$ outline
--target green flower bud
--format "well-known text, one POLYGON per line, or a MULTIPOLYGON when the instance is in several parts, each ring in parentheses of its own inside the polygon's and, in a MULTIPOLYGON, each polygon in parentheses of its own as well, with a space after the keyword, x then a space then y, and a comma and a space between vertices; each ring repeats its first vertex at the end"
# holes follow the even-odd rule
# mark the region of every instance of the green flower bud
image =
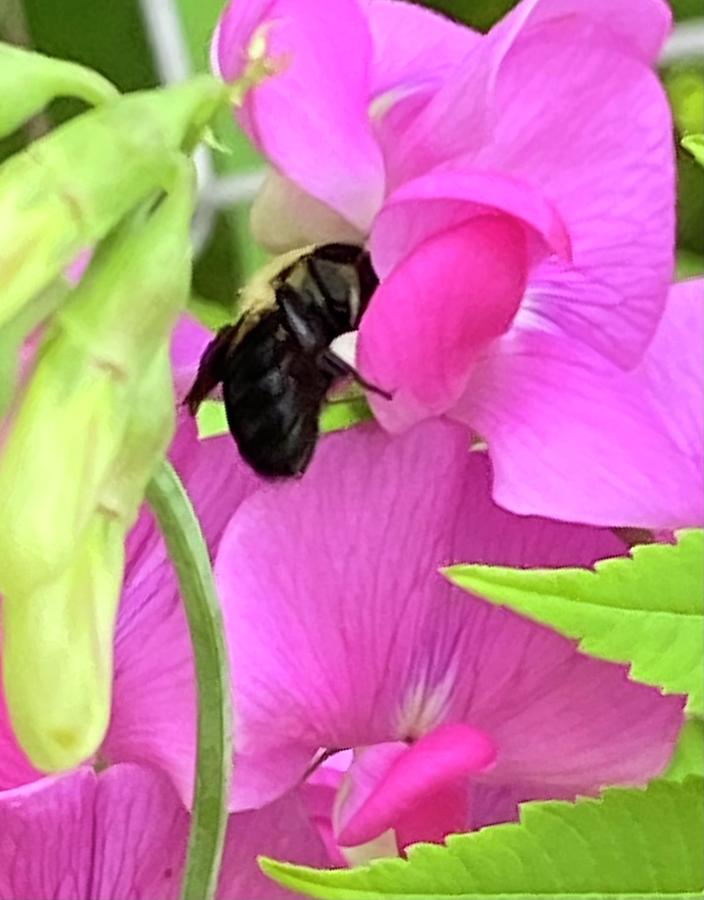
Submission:
POLYGON ((4 99, 0 111, 0 137, 9 134, 42 109, 54 98, 62 96, 78 97, 91 105, 99 105, 116 99, 119 95, 117 89, 106 79, 96 72, 74 63, 56 59, 0 42, 0 96, 4 99))
POLYGON ((204 76, 168 89, 136 93, 79 116, 38 141, 0 166, 0 282, 4 286, 0 306, 0 325, 14 317, 20 308, 54 279, 81 249, 98 241, 139 202, 162 187, 168 188, 173 177, 174 150, 193 148, 208 121, 228 99, 227 86, 208 76, 204 76))
POLYGON ((175 420, 175 403, 168 341, 164 341, 161 347, 155 352, 142 378, 138 381, 130 402, 130 416, 124 436, 110 474, 98 498, 99 508, 104 512, 121 520, 129 530, 135 521, 149 481, 157 465, 164 456, 173 436, 175 420))
POLYGON ((101 248, 66 305, 56 314, 0 457, 0 487, 6 526, 0 532, 0 590, 7 595, 30 595, 44 582, 55 580, 71 560, 83 530, 90 521, 113 474, 131 417, 134 413, 134 397, 155 356, 160 352, 177 316, 186 304, 190 272, 189 218, 194 204, 192 167, 183 160, 172 191, 150 214, 134 216, 101 248))
POLYGON ((168 343, 163 342, 130 397, 128 422, 110 474, 103 485, 96 509, 73 549, 70 565, 53 579, 34 586, 28 593, 6 594, 4 606, 3 680, 13 729, 33 765, 44 771, 58 771, 78 765, 97 751, 108 727, 113 675, 113 633, 124 565, 124 540, 138 513, 148 480, 165 451, 173 432, 174 410, 168 343))
POLYGON ((96 514, 84 530, 70 565, 52 580, 45 582, 28 593, 6 594, 3 603, 3 673, 4 689, 13 728, 20 743, 34 765, 43 771, 56 771, 74 766, 92 755, 104 736, 109 719, 112 677, 112 641, 114 622, 124 571, 124 528, 121 522, 103 514, 96 514))
POLYGON ((69 285, 64 279, 59 279, 35 297, 19 311, 15 317, 0 328, 0 421, 4 417, 12 401, 17 387, 19 367, 19 358, 22 346, 27 338, 38 325, 59 307, 69 293, 69 285))

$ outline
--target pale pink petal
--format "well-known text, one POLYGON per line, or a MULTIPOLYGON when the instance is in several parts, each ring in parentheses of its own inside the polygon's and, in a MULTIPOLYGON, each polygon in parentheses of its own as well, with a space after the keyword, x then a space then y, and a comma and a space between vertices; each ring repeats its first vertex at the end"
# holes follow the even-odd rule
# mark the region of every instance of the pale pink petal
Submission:
POLYGON ((351 749, 333 755, 316 768, 308 777, 300 789, 302 798, 309 817, 314 824, 324 844, 332 865, 336 867, 345 867, 347 862, 339 847, 335 836, 333 824, 333 814, 337 796, 344 777, 355 755, 351 749))
POLYGON ((217 895, 220 900, 277 900, 294 896, 291 892, 279 886, 263 875, 257 863, 257 857, 263 855, 282 861, 322 868, 331 866, 331 860, 314 824, 308 815, 299 792, 294 791, 259 810, 231 815, 229 822, 217 895))
MULTIPOLYGON (((548 786, 550 791, 583 790, 608 781, 640 781, 657 773, 666 764, 681 722, 682 697, 662 698, 656 690, 629 682, 624 668, 579 656, 570 640, 457 590, 438 573, 439 567, 461 561, 523 566, 591 565, 596 559, 623 552, 624 546, 610 531, 512 515, 495 506, 490 497, 491 477, 486 455, 468 452, 465 428, 433 420, 391 439, 373 425, 323 438, 305 479, 272 487, 248 498, 233 516, 221 543, 215 568, 229 637, 235 698, 237 749, 254 763, 258 754, 316 753, 319 748, 357 747, 418 737, 444 722, 463 722, 486 733, 498 748, 496 769, 481 779, 548 786)), ((305 773, 302 760, 297 777, 288 772, 269 782, 260 803, 283 792, 305 773)))
POLYGON ((379 287, 360 325, 359 362, 366 379, 393 394, 392 401, 369 395, 377 418, 390 430, 399 430, 422 418, 443 413, 460 398, 478 354, 487 343, 508 328, 523 295, 527 271, 527 242, 524 230, 515 220, 500 216, 482 216, 435 235, 418 246, 379 287))
MULTIPOLYGON (((150 512, 145 507, 128 540, 127 574, 116 627, 114 695, 111 722, 102 752, 109 761, 147 762, 161 767, 170 774, 184 802, 190 804, 195 754, 195 711, 194 676, 189 634, 174 572, 150 512)), ((170 452, 172 461, 185 484, 200 520, 208 545, 214 553, 228 519, 244 497, 257 488, 259 482, 239 458, 229 435, 198 441, 193 419, 183 416, 170 452)))
POLYGON ((168 778, 158 771, 149 767, 124 764, 110 767, 98 776, 95 808, 85 816, 93 832, 92 864, 86 869, 90 876, 90 885, 86 900, 176 900, 180 895, 180 885, 189 827, 189 818, 168 778))
POLYGON ((313 196, 337 210, 359 229, 365 232, 382 199, 384 180, 383 162, 367 112, 370 95, 371 37, 363 14, 356 0, 338 0, 334 3, 321 3, 316 0, 274 0, 247 5, 234 0, 222 16, 216 38, 220 72, 231 81, 245 70, 249 45, 257 28, 266 41, 267 53, 279 70, 246 95, 240 121, 250 137, 274 165, 313 196))
POLYGON ((272 253, 281 253, 311 244, 337 242, 364 244, 364 234, 333 209, 306 192, 292 181, 274 170, 268 173, 254 201, 250 215, 250 223, 254 239, 272 253))
POLYGON ((64 271, 64 275, 70 282, 74 284, 80 281, 92 258, 93 254, 93 249, 89 247, 81 251, 74 259, 64 271))
POLYGON ((365 768, 366 757, 372 754, 377 758, 372 771, 365 771, 366 781, 371 774, 372 786, 360 800, 350 794, 353 803, 348 802, 338 821, 338 841, 343 846, 362 844, 372 840, 390 828, 403 831, 402 845, 420 840, 441 841, 449 833, 462 830, 466 826, 469 777, 487 769, 495 762, 496 748, 486 735, 462 723, 440 725, 409 746, 396 744, 383 746, 393 748, 391 755, 387 754, 379 766, 380 747, 361 752, 361 759, 352 766, 348 776, 354 781, 356 767, 365 768))
POLYGON ((358 840, 355 831, 360 831, 355 820, 358 814, 373 797, 377 787, 384 777, 409 750, 409 745, 404 741, 391 741, 370 746, 356 748, 353 752, 353 758, 338 787, 338 791, 333 810, 333 834, 338 843, 348 847, 374 840, 394 825, 383 817, 383 809, 377 809, 373 822, 362 821, 362 826, 366 825, 358 840), (352 820, 352 840, 348 839, 348 827, 352 820))
POLYGON ((473 426, 488 442, 494 469, 494 496, 497 502, 517 513, 531 513, 595 524, 669 528, 704 525, 704 370, 700 359, 704 340, 704 280, 674 285, 656 336, 638 368, 626 374, 588 351, 552 335, 517 331, 498 341, 473 372, 465 396, 452 414, 473 426))
POLYGON ((389 197, 375 222, 370 239, 370 248, 375 270, 382 280, 425 240, 440 231, 448 230, 477 216, 504 213, 515 218, 527 228, 532 263, 554 253, 568 260, 571 255, 570 238, 564 222, 555 206, 539 189, 520 179, 498 173, 474 171, 435 171, 406 183, 389 197))
POLYGON ((92 855, 93 813, 95 803, 96 777, 90 769, 83 768, 64 776, 41 779, 27 786, 0 793, 0 900, 96 900, 103 900, 89 893, 92 855))

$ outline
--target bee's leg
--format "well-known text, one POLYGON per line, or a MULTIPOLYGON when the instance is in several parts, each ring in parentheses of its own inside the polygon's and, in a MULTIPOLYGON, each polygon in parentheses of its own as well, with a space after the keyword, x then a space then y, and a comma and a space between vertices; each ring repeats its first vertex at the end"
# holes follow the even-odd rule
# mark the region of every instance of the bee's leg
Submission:
POLYGON ((320 353, 318 357, 318 366, 320 370, 335 377, 350 377, 363 388, 380 396, 388 400, 392 400, 392 394, 379 387, 368 382, 359 374, 355 368, 338 356, 335 352, 328 348, 320 353))
POLYGON ((200 361, 197 374, 194 382, 183 401, 183 405, 189 409, 191 415, 195 415, 202 402, 224 378, 226 357, 239 327, 239 323, 225 326, 219 330, 214 338, 207 346, 200 361))

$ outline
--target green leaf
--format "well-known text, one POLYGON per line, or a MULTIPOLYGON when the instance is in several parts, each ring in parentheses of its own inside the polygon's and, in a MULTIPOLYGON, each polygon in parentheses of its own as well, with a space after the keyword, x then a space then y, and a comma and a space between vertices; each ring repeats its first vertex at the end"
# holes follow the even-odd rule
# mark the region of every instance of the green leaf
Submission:
POLYGON ((687 718, 680 733, 675 751, 663 778, 670 781, 683 781, 688 775, 698 775, 704 777, 704 721, 697 717, 687 718))
POLYGON ((193 292, 190 297, 188 303, 188 309, 199 321, 206 328, 214 332, 231 321, 233 314, 222 305, 216 301, 202 296, 193 292))
POLYGON ((583 569, 545 569, 525 570, 479 565, 457 565, 443 570, 450 580, 465 589, 579 640, 581 650, 590 655, 617 662, 632 663, 631 675, 636 680, 661 687, 668 693, 689 693, 689 712, 704 711, 704 688, 701 675, 704 640, 703 592, 704 530, 679 531, 677 545, 652 544, 633 548, 631 557, 607 560, 597 563, 594 571, 583 569))
POLYGON ((654 782, 645 790, 610 789, 598 800, 586 799, 574 804, 558 801, 523 804, 520 824, 506 824, 483 829, 472 834, 451 836, 445 845, 419 844, 409 850, 408 859, 379 860, 366 867, 349 870, 316 870, 261 858, 260 864, 265 873, 285 886, 308 895, 333 900, 385 898, 392 900, 451 897, 466 900, 597 900, 698 899, 704 886, 704 780, 692 777, 683 783, 654 782))
POLYGON ((182 900, 210 900, 215 894, 228 816, 229 787, 232 767, 232 717, 230 703, 230 682, 223 624, 208 551, 199 523, 182 483, 170 463, 165 460, 149 485, 147 499, 156 516, 178 578, 194 652, 198 699, 197 753, 195 790, 187 859, 181 894, 182 900))
POLYGON ((116 99, 119 95, 116 88, 98 73, 74 63, 55 59, 0 42, 0 96, 4 97, 0 113, 0 135, 10 134, 32 116, 41 111, 50 101, 59 96, 71 96, 79 98, 92 105, 97 105, 116 99))
POLYGON ((201 440, 226 434, 229 430, 224 405, 222 402, 213 400, 204 400, 197 413, 197 419, 198 435, 201 440))
POLYGON ((682 280, 700 275, 704 273, 704 256, 685 249, 679 249, 676 254, 676 280, 682 280))
POLYGON ((373 420, 373 415, 364 396, 360 395, 332 401, 326 405, 320 416, 320 428, 322 434, 346 429, 362 422, 373 420))
POLYGON ((689 135, 681 140, 681 144, 695 159, 700 165, 704 166, 704 134, 697 134, 695 135, 689 135))
MULTIPOLYGON (((329 403, 323 410, 320 417, 320 429, 323 434, 346 429, 363 422, 372 420, 373 416, 365 398, 361 396, 356 396, 329 403)), ((224 406, 221 401, 206 400, 201 404, 197 416, 198 434, 201 439, 217 436, 229 432, 224 406)))

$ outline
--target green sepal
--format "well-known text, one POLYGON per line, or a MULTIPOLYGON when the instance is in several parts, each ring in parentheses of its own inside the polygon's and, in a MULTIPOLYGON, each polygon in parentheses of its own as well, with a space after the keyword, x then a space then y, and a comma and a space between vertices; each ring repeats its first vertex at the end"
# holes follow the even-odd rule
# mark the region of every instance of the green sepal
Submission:
POLYGON ((35 297, 20 310, 15 317, 0 328, 0 420, 5 416, 16 392, 19 379, 20 359, 23 345, 35 328, 61 305, 69 293, 69 285, 65 280, 59 279, 35 297))
POLYGON ((0 96, 2 100, 0 107, 0 137, 7 136, 58 97, 73 97, 83 100, 92 106, 97 106, 114 100, 120 95, 115 86, 98 73, 75 63, 56 59, 5 43, 0 43, 0 96))
POLYGON ((700 165, 704 166, 704 134, 693 134, 682 138, 681 143, 682 147, 689 152, 700 165))

